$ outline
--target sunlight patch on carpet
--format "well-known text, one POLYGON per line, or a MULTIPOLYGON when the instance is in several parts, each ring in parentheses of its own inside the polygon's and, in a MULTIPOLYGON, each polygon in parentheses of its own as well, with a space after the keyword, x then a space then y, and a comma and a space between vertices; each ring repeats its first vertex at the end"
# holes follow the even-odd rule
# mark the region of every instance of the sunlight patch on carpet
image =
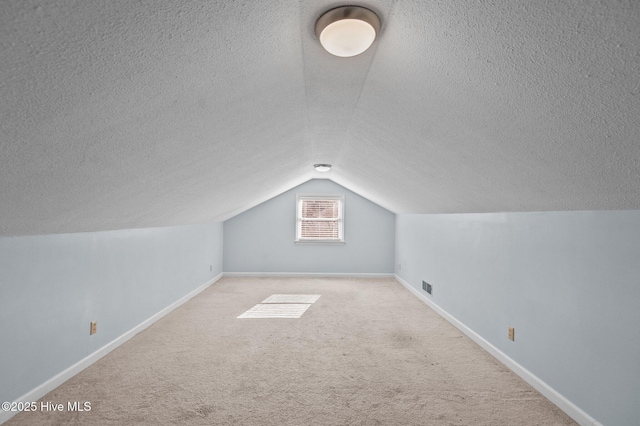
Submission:
POLYGON ((303 313, 312 305, 310 304, 299 304, 288 303, 284 304, 260 304, 256 305, 236 318, 300 318, 303 313))
POLYGON ((319 299, 320 295, 306 294, 275 294, 270 296, 266 299, 261 302, 262 304, 281 303, 290 303, 307 304, 311 304, 315 302, 319 299))

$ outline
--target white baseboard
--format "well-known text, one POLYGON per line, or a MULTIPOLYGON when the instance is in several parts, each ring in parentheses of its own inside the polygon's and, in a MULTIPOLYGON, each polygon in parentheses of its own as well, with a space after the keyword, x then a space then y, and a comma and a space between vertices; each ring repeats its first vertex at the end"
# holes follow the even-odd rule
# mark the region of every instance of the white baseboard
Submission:
POLYGON ((312 277, 335 278, 394 278, 394 273, 332 273, 316 272, 312 273, 306 272, 224 272, 223 276, 250 277, 312 277))
POLYGON ((602 425, 558 392, 532 373, 505 354, 461 322, 447 312, 418 290, 405 281, 396 274, 395 279, 422 301, 442 317, 453 325, 481 347, 510 369, 543 395, 578 423, 582 426, 602 426, 602 425))
MULTIPOLYGON (((206 289, 221 278, 224 275, 221 273, 189 293, 138 325, 94 352, 68 368, 22 396, 14 401, 16 402, 29 402, 36 401, 109 353, 163 317, 206 289)), ((7 411, 0 411, 0 424, 4 423, 17 414, 19 412, 7 411)))

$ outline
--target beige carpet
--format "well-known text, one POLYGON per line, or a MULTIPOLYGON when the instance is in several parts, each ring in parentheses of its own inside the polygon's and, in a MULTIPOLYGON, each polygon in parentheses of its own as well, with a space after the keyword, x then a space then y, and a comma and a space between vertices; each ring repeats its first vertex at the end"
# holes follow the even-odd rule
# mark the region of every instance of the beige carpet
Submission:
POLYGON ((66 404, 70 401, 90 401, 90 412, 22 413, 10 420, 6 425, 133 425, 137 424, 238 425, 571 425, 575 423, 545 398, 444 320, 392 279, 252 278, 227 278, 223 279, 125 344, 44 397, 44 401, 66 404), (298 319, 236 319, 239 315, 271 295, 279 293, 321 294, 320 298, 298 319))

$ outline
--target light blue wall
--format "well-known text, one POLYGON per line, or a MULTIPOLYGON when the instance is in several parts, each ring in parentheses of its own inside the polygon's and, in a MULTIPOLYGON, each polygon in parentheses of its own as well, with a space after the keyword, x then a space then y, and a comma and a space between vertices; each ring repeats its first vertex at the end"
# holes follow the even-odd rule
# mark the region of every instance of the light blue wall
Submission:
POLYGON ((208 225, 40 236, 0 238, 0 401, 13 401, 125 333, 222 272, 223 223, 208 225), (90 321, 98 321, 98 334, 89 336, 90 321))
POLYGON ((307 182, 224 222, 224 272, 259 272, 330 273, 393 273, 394 255, 395 215, 379 206, 329 180, 323 179, 315 179, 307 182), (344 225, 345 245, 298 244, 294 243, 296 218, 296 193, 303 194, 339 194, 345 196, 345 210, 344 225))
POLYGON ((443 215, 398 215, 396 241, 396 270, 398 275, 421 291, 422 279, 432 284, 434 302, 604 425, 640 425, 640 211, 604 211, 600 212, 567 212, 443 215), (507 326, 515 326, 515 343, 507 339, 507 326))

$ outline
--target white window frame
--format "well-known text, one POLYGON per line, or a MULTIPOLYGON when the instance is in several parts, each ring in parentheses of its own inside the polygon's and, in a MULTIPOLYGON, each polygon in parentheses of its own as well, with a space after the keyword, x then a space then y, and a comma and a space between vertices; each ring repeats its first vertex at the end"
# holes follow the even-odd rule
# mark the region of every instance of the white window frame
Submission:
POLYGON ((308 243, 331 244, 344 244, 344 223, 345 199, 344 195, 322 195, 296 194, 296 221, 295 242, 308 244, 308 243), (308 201, 310 200, 327 200, 338 201, 338 238, 333 239, 311 238, 303 238, 301 234, 302 234, 302 208, 303 201, 308 201))

